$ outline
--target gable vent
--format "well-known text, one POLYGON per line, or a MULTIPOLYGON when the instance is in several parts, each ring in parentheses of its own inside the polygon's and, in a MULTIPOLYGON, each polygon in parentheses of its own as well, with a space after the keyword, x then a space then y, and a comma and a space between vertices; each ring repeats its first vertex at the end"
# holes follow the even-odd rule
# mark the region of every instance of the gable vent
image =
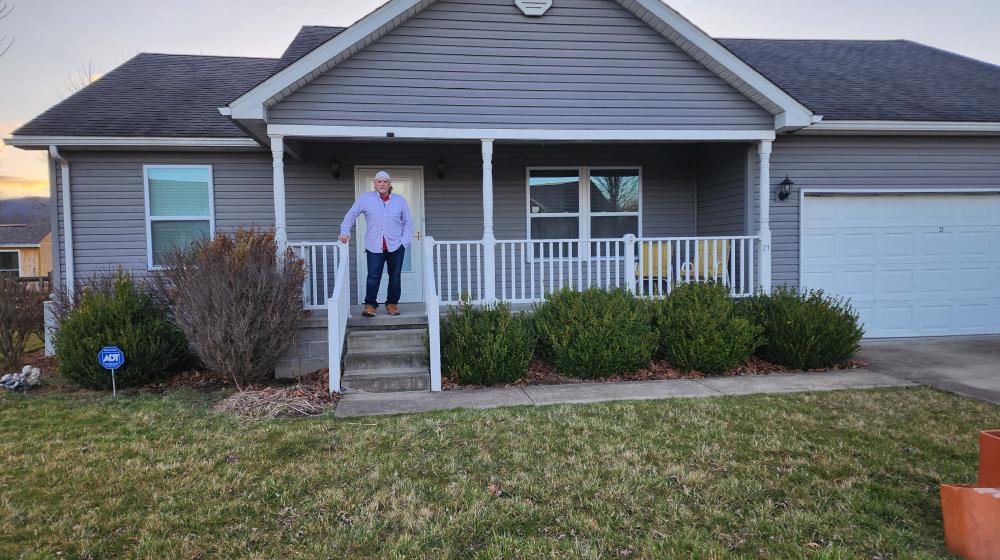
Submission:
POLYGON ((552 0, 515 0, 515 5, 521 10, 524 15, 536 17, 541 16, 552 6, 552 0))

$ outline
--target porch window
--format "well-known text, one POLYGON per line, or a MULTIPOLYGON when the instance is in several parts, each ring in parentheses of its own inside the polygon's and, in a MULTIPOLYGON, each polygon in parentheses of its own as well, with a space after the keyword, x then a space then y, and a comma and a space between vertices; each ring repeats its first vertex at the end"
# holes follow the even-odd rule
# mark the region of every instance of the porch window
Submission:
POLYGON ((16 251, 2 251, 0 254, 0 277, 8 276, 17 277, 19 276, 19 253, 16 251))
MULTIPOLYGON (((628 234, 639 235, 641 211, 641 169, 633 167, 629 168, 578 167, 574 168, 529 168, 528 173, 528 235, 531 240, 561 239, 565 240, 588 239, 618 239, 628 234)), ((578 244, 566 244, 564 256, 576 256, 578 244)), ((536 256, 553 257, 538 254, 540 250, 536 248, 536 256)), ((553 251, 563 250, 557 247, 553 251)))
POLYGON ((149 268, 161 266, 163 258, 172 249, 185 247, 198 238, 210 237, 214 229, 212 166, 184 166, 176 165, 154 166, 144 166, 144 186, 146 203, 147 249, 149 268))

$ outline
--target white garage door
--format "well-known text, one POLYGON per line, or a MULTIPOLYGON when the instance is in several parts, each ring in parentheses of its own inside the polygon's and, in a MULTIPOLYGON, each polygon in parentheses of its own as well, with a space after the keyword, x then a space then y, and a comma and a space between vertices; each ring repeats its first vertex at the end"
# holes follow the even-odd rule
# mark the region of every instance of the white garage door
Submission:
POLYGON ((893 337, 1000 333, 1000 194, 934 195, 910 195, 808 195, 803 198, 801 242, 801 285, 850 298, 860 314, 869 337, 893 337))

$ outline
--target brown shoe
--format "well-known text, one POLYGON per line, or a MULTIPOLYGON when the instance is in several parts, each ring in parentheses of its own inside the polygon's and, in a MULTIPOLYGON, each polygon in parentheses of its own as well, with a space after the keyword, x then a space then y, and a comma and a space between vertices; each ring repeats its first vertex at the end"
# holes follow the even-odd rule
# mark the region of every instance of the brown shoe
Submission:
POLYGON ((362 312, 362 316, 367 317, 376 317, 376 311, 375 307, 366 304, 362 312))
POLYGON ((387 304, 386 306, 386 310, 389 315, 397 316, 401 314, 400 313, 398 306, 395 304, 387 304))

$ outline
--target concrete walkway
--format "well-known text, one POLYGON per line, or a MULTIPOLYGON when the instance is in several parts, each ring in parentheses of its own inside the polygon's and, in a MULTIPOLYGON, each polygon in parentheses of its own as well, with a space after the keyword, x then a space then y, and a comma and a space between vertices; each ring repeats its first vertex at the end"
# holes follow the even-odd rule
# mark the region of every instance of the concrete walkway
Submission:
POLYGON ((692 397, 707 397, 769 393, 786 393, 917 386, 916 383, 867 369, 819 373, 779 374, 763 376, 711 378, 695 380, 676 380, 612 383, 588 383, 561 385, 446 391, 438 393, 424 392, 396 393, 347 393, 339 403, 334 414, 338 417, 346 417, 425 412, 461 408, 481 409, 505 406, 587 403, 624 400, 647 400, 692 397))
POLYGON ((869 370, 878 372, 1000 405, 1000 335, 984 336, 957 336, 947 337, 873 340, 863 342, 861 357, 867 361, 869 370))

